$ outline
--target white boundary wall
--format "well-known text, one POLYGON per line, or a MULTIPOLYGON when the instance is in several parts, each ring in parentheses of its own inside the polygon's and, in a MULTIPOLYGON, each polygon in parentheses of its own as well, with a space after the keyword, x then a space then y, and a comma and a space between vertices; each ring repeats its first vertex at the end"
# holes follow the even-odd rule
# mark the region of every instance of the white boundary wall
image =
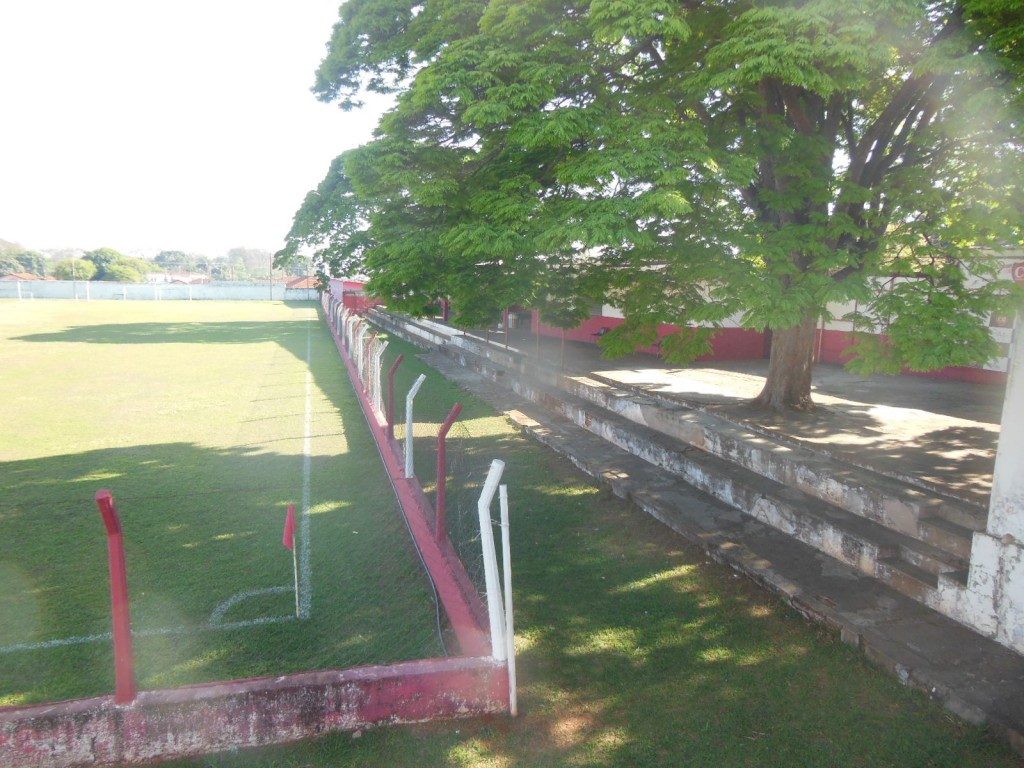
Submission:
POLYGON ((44 299, 115 300, 277 300, 314 301, 320 299, 317 289, 287 289, 284 283, 267 284, 211 283, 197 285, 141 284, 98 281, 0 281, 0 298, 44 299))
POLYGON ((1024 474, 1020 471, 1024 463, 1024 323, 1019 314, 1009 357, 1009 377, 1006 391, 986 531, 974 533, 967 582, 965 586, 939 575, 939 609, 1024 655, 1024 474))

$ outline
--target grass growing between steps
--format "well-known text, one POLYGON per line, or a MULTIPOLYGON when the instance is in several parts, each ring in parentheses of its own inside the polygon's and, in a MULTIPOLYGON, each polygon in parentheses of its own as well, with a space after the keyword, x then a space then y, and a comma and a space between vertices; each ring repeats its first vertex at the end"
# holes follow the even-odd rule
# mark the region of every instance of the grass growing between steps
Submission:
POLYGON ((513 554, 521 718, 465 721, 369 731, 359 737, 336 735, 301 744, 176 763, 185 766, 643 766, 1018 766, 1008 749, 877 670, 862 657, 724 567, 710 562, 650 517, 592 486, 570 463, 519 434, 508 421, 416 359, 416 349, 392 339, 385 365, 400 351, 406 356, 398 390, 402 394, 420 371, 428 375, 417 401, 417 421, 439 423, 456 399, 465 405, 458 448, 473 469, 496 457, 506 460, 512 518, 513 554))

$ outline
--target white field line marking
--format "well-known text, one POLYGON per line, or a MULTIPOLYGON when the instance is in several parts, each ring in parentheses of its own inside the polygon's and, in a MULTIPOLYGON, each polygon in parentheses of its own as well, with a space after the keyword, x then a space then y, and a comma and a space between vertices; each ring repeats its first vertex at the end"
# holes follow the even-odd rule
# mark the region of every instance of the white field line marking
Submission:
POLYGON ((311 339, 310 322, 307 318, 307 339, 306 362, 304 426, 302 476, 302 499, 299 526, 299 593, 299 604, 298 619, 308 619, 311 613, 312 597, 312 575, 310 530, 311 526, 310 514, 311 498, 311 456, 312 420, 313 416, 312 403, 313 380, 311 368, 311 339))
MULTIPOLYGON (((307 318, 307 334, 303 460, 302 508, 299 527, 300 571, 299 619, 310 618, 312 598, 312 576, 310 542, 312 400, 313 379, 310 365, 312 352, 310 322, 307 318)), ((242 591, 231 596, 216 606, 206 625, 167 627, 132 631, 134 637, 199 633, 212 630, 228 630, 295 620, 296 616, 280 616, 260 617, 243 621, 222 623, 223 617, 228 610, 249 597, 266 594, 279 594, 289 591, 292 587, 284 586, 242 591)), ((111 640, 112 633, 100 633, 35 642, 0 646, 0 654, 53 648, 111 640)))
POLYGON ((211 613, 207 623, 212 627, 220 626, 224 625, 223 618, 230 609, 249 598, 263 595, 282 594, 292 590, 292 586, 279 586, 266 588, 246 590, 235 594, 218 604, 211 613))
MULTIPOLYGON (((209 624, 191 626, 187 625, 139 630, 133 630, 132 637, 142 637, 168 635, 188 635, 211 631, 229 630, 269 624, 283 623, 297 620, 293 615, 261 617, 235 622, 227 622, 215 625, 209 624)), ((110 641, 113 635, 109 633, 79 636, 29 643, 23 643, 4 646, 0 646, 0 654, 46 649, 97 642, 110 641)), ((286 586, 283 591, 290 590, 286 586)))

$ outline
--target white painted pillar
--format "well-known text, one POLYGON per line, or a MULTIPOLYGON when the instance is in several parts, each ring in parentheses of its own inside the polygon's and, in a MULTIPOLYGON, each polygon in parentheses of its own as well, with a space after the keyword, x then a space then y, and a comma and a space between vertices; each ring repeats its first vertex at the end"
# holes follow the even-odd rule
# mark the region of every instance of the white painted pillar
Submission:
POLYGON ((1002 537, 1009 535, 1018 541, 1024 543, 1024 326, 1024 315, 1020 315, 1017 321, 1012 340, 1009 362, 1009 374, 1003 408, 993 480, 987 531, 990 535, 1002 537))
POLYGON ((940 577, 940 609, 1018 652, 1024 653, 1024 315, 1018 315, 1009 356, 1009 375, 1005 396, 986 531, 974 533, 967 586, 953 590, 945 589, 940 577))

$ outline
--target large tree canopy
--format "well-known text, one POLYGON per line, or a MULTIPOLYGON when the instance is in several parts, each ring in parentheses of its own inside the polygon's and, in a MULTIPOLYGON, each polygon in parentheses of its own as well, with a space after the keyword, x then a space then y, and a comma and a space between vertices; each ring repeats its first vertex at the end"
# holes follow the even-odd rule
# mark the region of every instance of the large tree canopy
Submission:
MULTIPOLYGON (((625 0, 348 0, 313 88, 321 99, 355 108, 362 90, 398 92, 397 107, 380 122, 374 142, 339 157, 298 211, 281 262, 308 246, 335 274, 359 269, 371 276, 371 289, 409 312, 422 311, 439 297, 450 296, 465 323, 474 323, 515 302, 540 305, 562 323, 575 323, 591 300, 607 297, 624 309, 626 322, 601 340, 607 352, 620 353, 653 341, 658 323, 714 325, 739 312, 745 325, 774 331, 769 379, 758 402, 772 408, 809 406, 814 330, 830 302, 858 301, 855 325, 868 333, 856 348, 862 369, 891 370, 984 362, 995 351, 985 327, 988 312, 1006 303, 1012 286, 997 280, 993 251, 1021 242, 1023 166, 1020 130, 1022 13, 1011 0, 812 0, 804 2, 625 0)), ((706 350, 710 331, 685 331, 662 342, 664 355, 685 361, 706 350)))

